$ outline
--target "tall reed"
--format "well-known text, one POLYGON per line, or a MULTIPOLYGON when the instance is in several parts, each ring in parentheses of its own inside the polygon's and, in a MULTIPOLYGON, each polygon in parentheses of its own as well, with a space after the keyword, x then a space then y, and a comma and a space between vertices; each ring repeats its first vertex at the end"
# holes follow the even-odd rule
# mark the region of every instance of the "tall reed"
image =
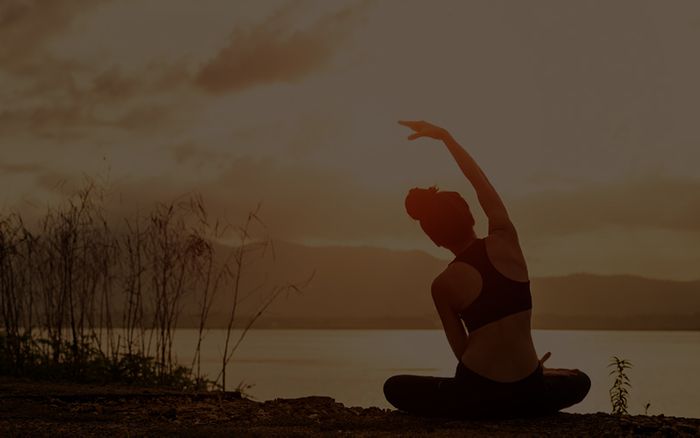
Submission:
POLYGON ((97 380, 199 388, 217 386, 226 390, 227 380, 226 368, 236 349, 256 320, 283 291, 301 290, 304 285, 287 284, 242 291, 242 281, 249 258, 263 255, 271 245, 271 238, 259 236, 253 225, 264 225, 259 217, 259 205, 242 226, 236 227, 209 217, 201 196, 193 195, 172 202, 156 204, 150 212, 117 219, 106 213, 106 191, 89 179, 84 187, 59 206, 48 208, 36 227, 29 227, 18 213, 0 214, 0 373, 19 375, 40 375, 84 381, 97 380), (201 368, 202 346, 212 305, 217 299, 230 307, 219 375, 212 381, 203 375, 201 368), (184 302, 196 302, 197 336, 191 368, 178 364, 172 348, 184 302), (262 305, 242 324, 239 305, 243 297, 260 293, 262 305), (239 246, 230 247, 217 243, 234 230, 239 236, 239 246), (243 331, 233 340, 233 327, 243 325, 243 331), (223 248, 227 254, 218 254, 223 248))

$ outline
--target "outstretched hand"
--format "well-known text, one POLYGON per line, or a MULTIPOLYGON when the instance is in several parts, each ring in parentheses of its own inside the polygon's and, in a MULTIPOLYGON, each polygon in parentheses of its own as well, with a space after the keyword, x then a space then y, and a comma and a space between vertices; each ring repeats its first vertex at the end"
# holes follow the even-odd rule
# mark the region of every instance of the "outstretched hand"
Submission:
POLYGON ((424 121, 408 121, 402 120, 397 123, 407 127, 408 127, 414 131, 414 133, 408 136, 408 140, 413 140, 422 137, 428 137, 440 140, 445 140, 450 134, 443 128, 424 121))
POLYGON ((548 360, 551 355, 551 352, 548 352, 543 355, 544 356, 538 360, 542 366, 543 371, 545 371, 550 376, 567 376, 565 377, 577 376, 577 370, 566 369, 554 368, 548 368, 544 367, 544 362, 548 360))

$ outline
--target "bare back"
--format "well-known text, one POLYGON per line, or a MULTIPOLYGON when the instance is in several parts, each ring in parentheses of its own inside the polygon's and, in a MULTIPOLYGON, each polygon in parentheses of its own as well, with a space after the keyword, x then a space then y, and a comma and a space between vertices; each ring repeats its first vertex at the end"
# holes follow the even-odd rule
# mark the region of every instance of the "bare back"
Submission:
MULTIPOLYGON (((499 381, 516 381, 529 375, 537 366, 538 360, 531 336, 531 309, 510 315, 488 324, 469 334, 468 345, 462 356, 462 362, 474 371, 488 378, 499 381)), ((487 255, 494 268, 507 278, 521 282, 529 281, 527 268, 514 228, 512 232, 500 230, 489 235, 484 240, 487 255)))

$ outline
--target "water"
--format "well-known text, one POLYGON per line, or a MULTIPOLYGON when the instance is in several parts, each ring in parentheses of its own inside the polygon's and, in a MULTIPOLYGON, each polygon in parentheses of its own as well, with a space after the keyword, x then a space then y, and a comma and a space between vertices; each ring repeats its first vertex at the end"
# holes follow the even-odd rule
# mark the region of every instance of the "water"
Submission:
MULTIPOLYGON (((383 397, 382 384, 390 375, 399 374, 453 376, 456 362, 442 330, 250 330, 227 369, 228 389, 233 389, 241 382, 255 385, 246 391, 256 400, 323 395, 332 397, 348 406, 369 406, 390 407, 383 397)), ((700 332, 656 331, 579 331, 535 330, 533 336, 539 356, 550 350, 553 356, 545 363, 549 368, 579 368, 588 374, 592 381, 591 389, 585 401, 565 411, 579 413, 610 412, 609 390, 613 380, 606 365, 613 355, 632 361, 634 367, 627 372, 632 385, 628 405, 630 414, 643 414, 647 403, 651 404, 648 410, 649 415, 663 414, 669 416, 700 417, 700 332)), ((221 367, 221 356, 225 334, 224 330, 210 330, 204 342, 202 368, 207 375, 215 378, 221 367)), ((190 364, 197 333, 193 330, 177 330, 174 347, 181 363, 190 364)))

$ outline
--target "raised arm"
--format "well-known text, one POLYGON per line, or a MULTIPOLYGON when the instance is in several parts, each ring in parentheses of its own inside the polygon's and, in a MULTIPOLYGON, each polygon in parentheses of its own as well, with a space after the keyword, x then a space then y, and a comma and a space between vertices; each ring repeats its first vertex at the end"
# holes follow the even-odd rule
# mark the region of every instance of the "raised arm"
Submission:
POLYGON ((512 229, 513 225, 510 220, 506 208, 497 192, 481 169, 471 156, 445 129, 423 121, 399 121, 399 123, 410 128, 415 132, 407 138, 412 140, 422 137, 429 137, 443 141, 465 176, 475 189, 478 199, 489 221, 489 234, 500 229, 512 229))

